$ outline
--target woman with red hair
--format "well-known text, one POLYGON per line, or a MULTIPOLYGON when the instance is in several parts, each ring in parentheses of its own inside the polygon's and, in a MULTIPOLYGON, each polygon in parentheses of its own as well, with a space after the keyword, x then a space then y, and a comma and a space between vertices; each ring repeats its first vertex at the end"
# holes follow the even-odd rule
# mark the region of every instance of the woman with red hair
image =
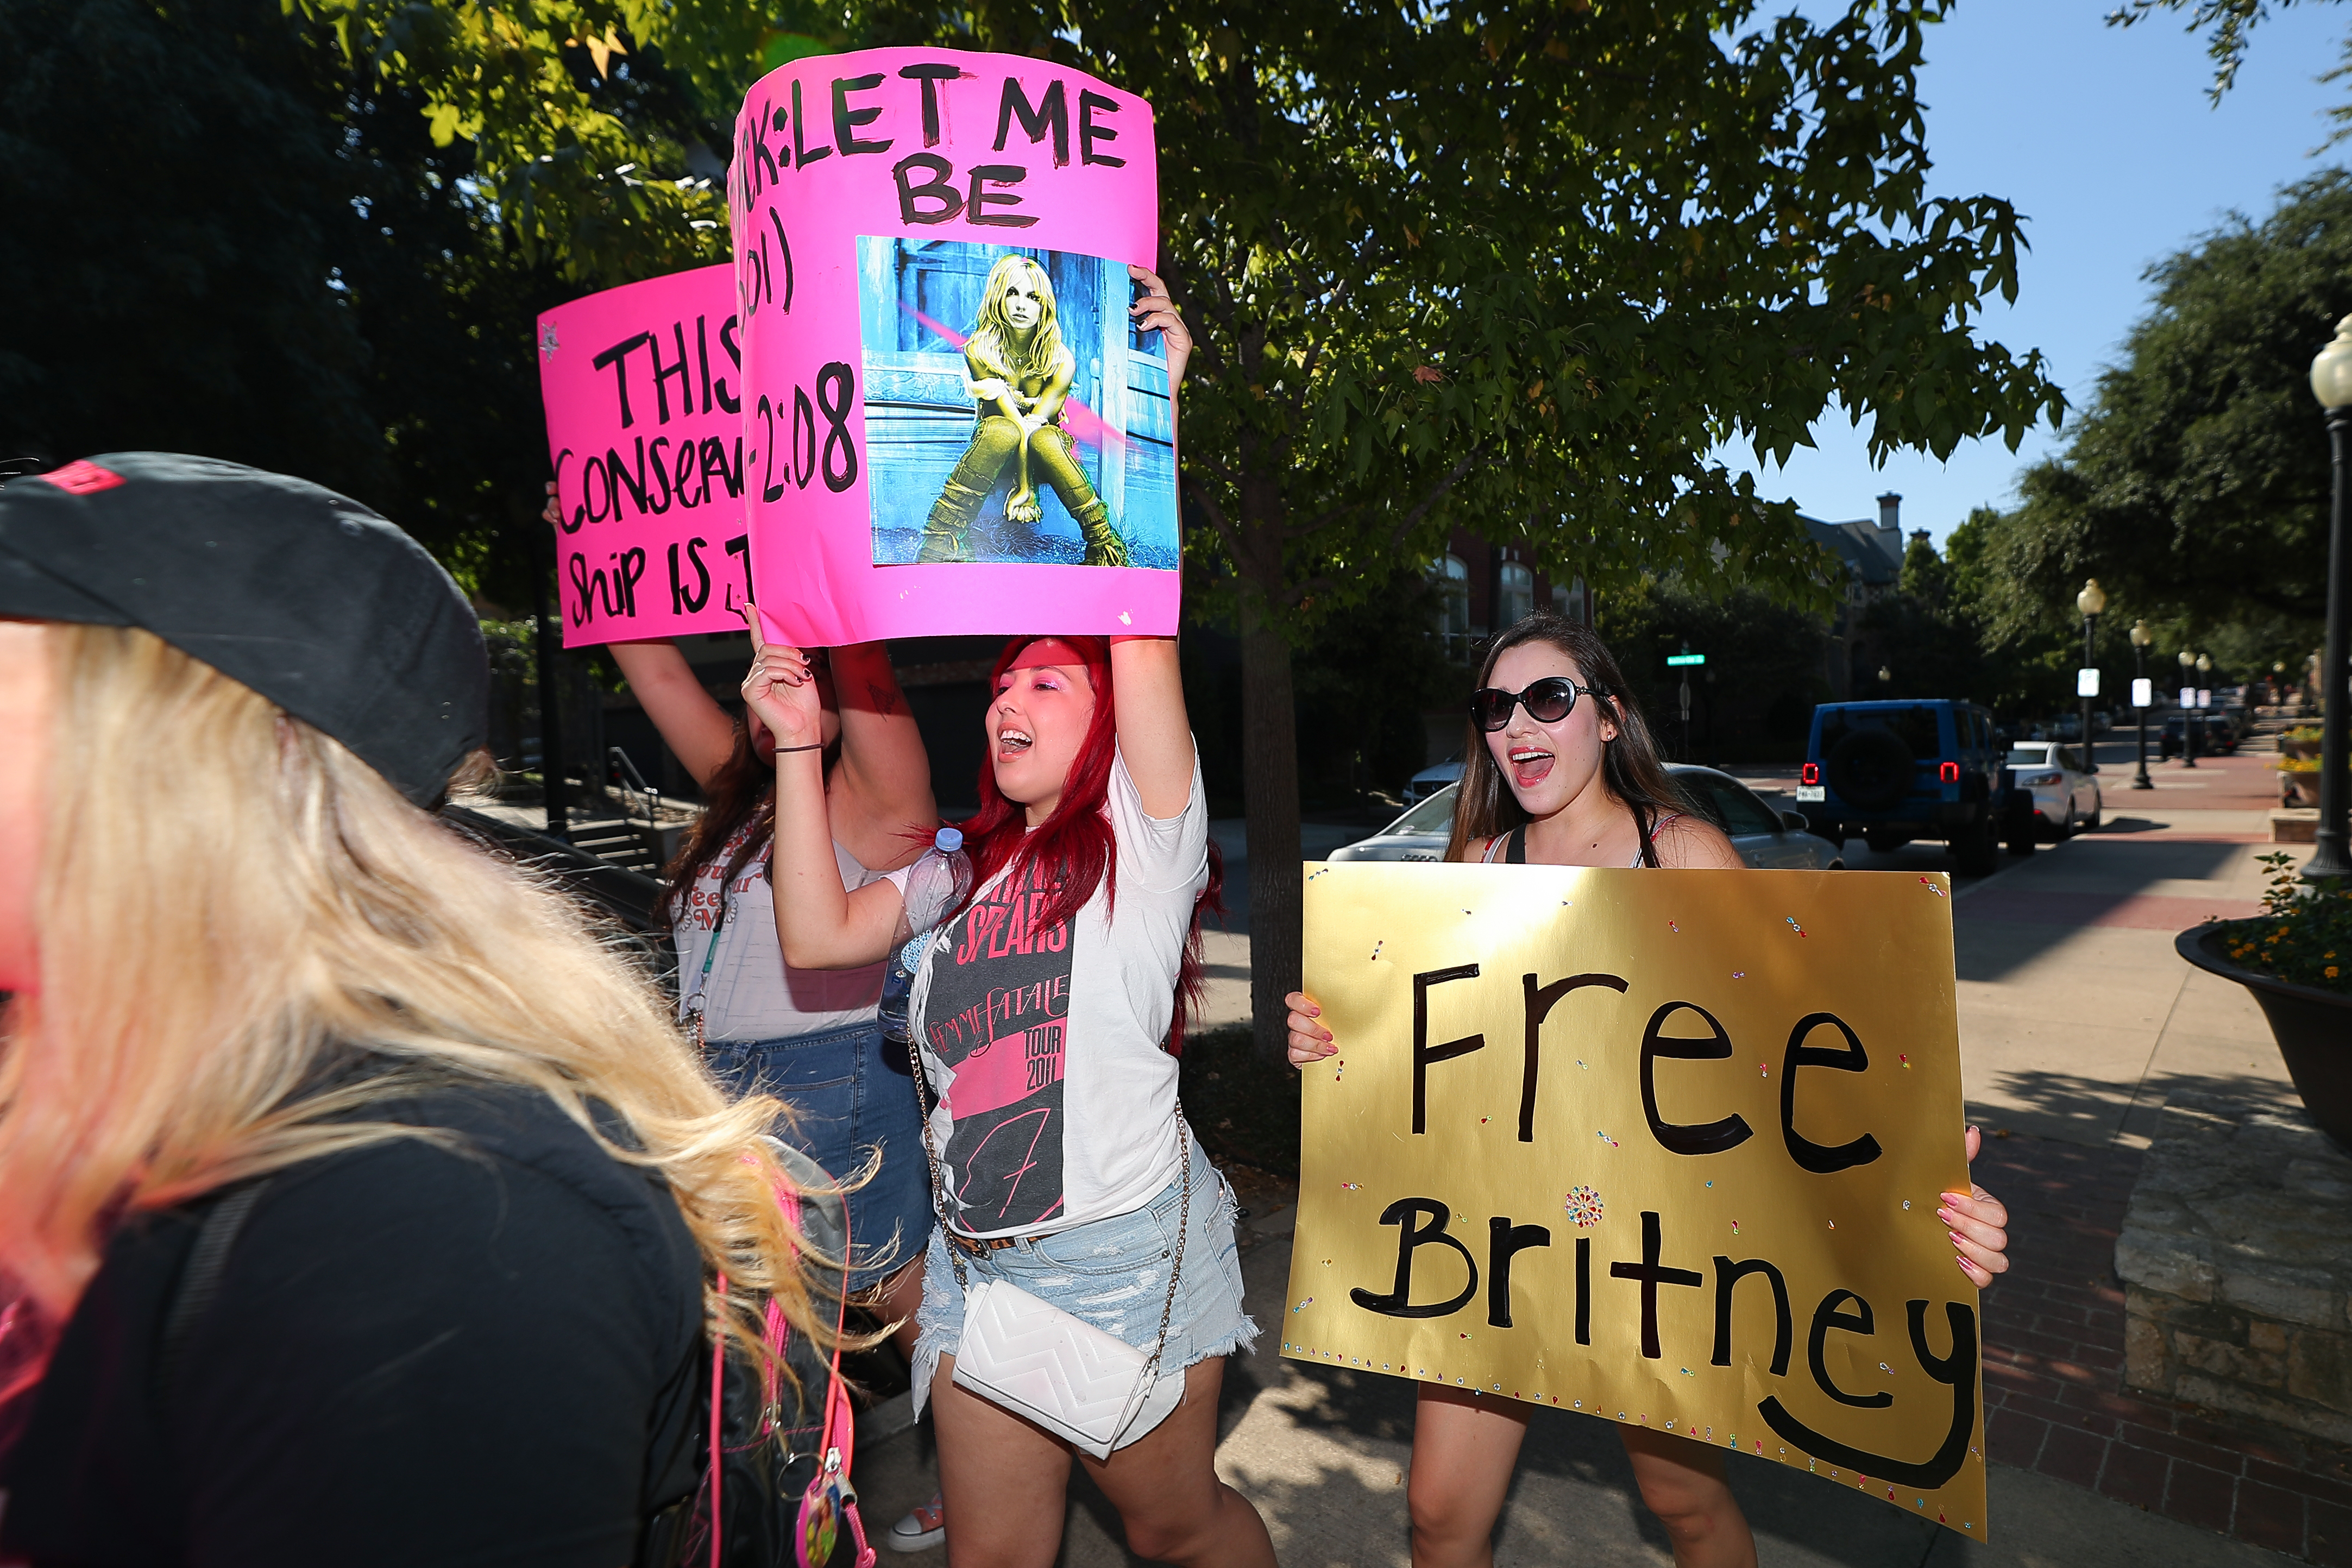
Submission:
MULTIPOLYGON (((1275 1562, 1264 1521, 1213 1469, 1223 1358, 1255 1339, 1242 1302, 1232 1194, 1181 1121, 1176 1092, 1186 992, 1198 981, 1200 915, 1219 883, 1172 638, 1034 636, 1008 643, 992 673, 979 812, 963 829, 974 859, 975 890, 918 948, 909 1010, 921 1075, 935 1095, 926 1130, 940 1218, 928 1253, 914 1373, 917 1401, 936 1397, 940 1473, 954 1567, 1050 1564, 1058 1551, 1073 1453, 1122 1514, 1130 1550, 1151 1560, 1246 1568, 1275 1562), (1101 1331, 1148 1356, 1129 1417, 1100 1458, 955 1380, 969 1291, 1005 1283, 1058 1312, 1056 1334, 1101 1331)), ((772 644, 760 648, 743 694, 779 740, 774 877, 784 956, 796 968, 871 964, 891 952, 904 909, 905 873, 847 892, 833 852, 821 768, 820 695, 802 651, 772 644)), ((1146 275, 1139 326, 1164 333, 1173 386, 1191 345, 1158 280, 1146 275)))

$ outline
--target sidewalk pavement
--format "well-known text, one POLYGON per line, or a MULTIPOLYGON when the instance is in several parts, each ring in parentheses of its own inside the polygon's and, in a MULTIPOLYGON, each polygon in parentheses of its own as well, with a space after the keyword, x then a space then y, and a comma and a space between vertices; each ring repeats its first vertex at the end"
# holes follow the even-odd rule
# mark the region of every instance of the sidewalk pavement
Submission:
POLYGON ((2192 1089, 2264 1103, 2293 1092, 2261 1010, 2244 988, 2191 967, 2176 955, 2174 936, 2209 917, 2239 918, 2258 914, 2267 876, 2257 857, 2284 849, 2302 860, 2311 847, 2270 845, 2262 793, 2275 787, 2258 757, 2205 758, 2192 775, 2174 764, 2155 771, 2155 791, 2128 790, 2128 770, 2108 764, 2105 826, 2036 854, 1958 893, 1954 905, 1964 1076, 1971 1115, 1992 1126, 2088 1145, 2144 1147, 2158 1110, 2174 1089, 2192 1089))
MULTIPOLYGON (((1409 1568, 1404 1473, 1410 1459, 1414 1390, 1406 1381, 1280 1359, 1276 1346, 1290 1253, 1286 1212, 1259 1228, 1244 1260, 1246 1302, 1265 1332, 1255 1353, 1229 1360, 1221 1406, 1219 1473, 1259 1508, 1286 1568, 1409 1568)), ((1731 1482, 1757 1533, 1761 1563, 1772 1568, 2255 1568, 2293 1560, 2042 1475, 1996 1462, 1990 1466, 1991 1542, 1981 1544, 1847 1490, 1768 1461, 1731 1455, 1731 1482)), ((1535 1416, 1504 1514, 1494 1557, 1497 1568, 1577 1563, 1581 1568, 1665 1568, 1673 1560, 1663 1533, 1639 1500, 1621 1444, 1602 1421, 1549 1409, 1535 1416)), ((869 1531, 878 1531, 932 1492, 936 1471, 929 1424, 861 1452, 857 1476, 869 1531)), ((1117 1514, 1081 1473, 1074 1482, 1061 1563, 1070 1568, 1121 1568, 1142 1562, 1124 1552, 1117 1514)), ((943 1563, 943 1549, 910 1560, 943 1563)))
MULTIPOLYGON (((2155 791, 2129 791, 2130 766, 2104 747, 2109 826, 2004 865, 1954 901, 1961 1034, 1969 1113, 1993 1134, 1979 1171, 2012 1205, 2014 1272, 1987 1298, 1986 1367, 1992 1541, 1981 1545, 1811 1477, 1735 1455, 1731 1476, 1767 1564, 1905 1568, 2289 1564, 2272 1545, 2320 1563, 2352 1564, 2352 1458, 2287 1436, 2212 1422, 2209 1414, 2121 1389, 2122 1295, 2112 1271, 2113 1238, 2154 1110, 2181 1086, 2262 1099, 2293 1092, 2259 1011, 2240 989, 2190 969, 2171 949, 2172 934, 2205 916, 2253 913, 2271 778, 2256 758, 2204 759, 2193 774, 2166 764, 2155 791)), ((1408 1564, 1404 1470, 1409 1462, 1413 1390, 1402 1381, 1282 1360, 1276 1349, 1289 1253, 1288 1212, 1252 1222, 1244 1261, 1248 1306, 1266 1331, 1255 1354, 1230 1360, 1222 1406, 1220 1473, 1257 1504, 1292 1568, 1408 1564)), ((1621 1446, 1600 1421, 1549 1410, 1537 1415, 1497 1534, 1496 1564, 1668 1564, 1671 1552, 1635 1493, 1621 1446)), ((877 1531, 931 1491, 935 1469, 928 1426, 866 1450, 858 1473, 868 1520, 877 1531)), ((1115 1513, 1082 1476, 1075 1483, 1062 1563, 1127 1564, 1115 1513)), ((1211 934, 1211 1021, 1247 1019, 1248 938, 1241 932, 1211 934)))

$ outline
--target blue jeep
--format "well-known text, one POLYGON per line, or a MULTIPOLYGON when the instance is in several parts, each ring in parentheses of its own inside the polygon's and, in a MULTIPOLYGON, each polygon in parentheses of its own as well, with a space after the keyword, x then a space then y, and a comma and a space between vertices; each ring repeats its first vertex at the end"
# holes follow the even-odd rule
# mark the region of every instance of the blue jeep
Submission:
POLYGON ((2006 839, 2013 852, 2031 852, 2034 841, 2029 803, 2025 821, 2018 821, 2017 798, 1990 709, 1960 700, 1916 699, 1827 704, 1817 706, 1796 800, 1812 831, 1836 843, 1858 833, 1874 852, 1885 852, 1916 838, 1947 841, 1960 873, 1983 876, 1995 869, 2000 843, 2006 839))

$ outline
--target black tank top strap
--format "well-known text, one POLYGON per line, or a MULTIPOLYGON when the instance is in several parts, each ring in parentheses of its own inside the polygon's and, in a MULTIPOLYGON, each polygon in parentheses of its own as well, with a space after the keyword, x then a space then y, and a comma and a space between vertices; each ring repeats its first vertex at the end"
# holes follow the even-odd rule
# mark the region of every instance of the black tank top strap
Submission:
POLYGON ((1514 828, 1507 836, 1506 863, 1516 864, 1528 864, 1526 850, 1526 825, 1522 824, 1514 828))

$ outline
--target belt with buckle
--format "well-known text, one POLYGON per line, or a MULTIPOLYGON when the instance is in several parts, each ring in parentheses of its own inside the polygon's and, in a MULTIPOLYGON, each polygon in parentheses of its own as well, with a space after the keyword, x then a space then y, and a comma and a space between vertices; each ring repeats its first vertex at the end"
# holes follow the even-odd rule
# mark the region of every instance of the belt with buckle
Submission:
POLYGON ((954 1231, 951 1228, 942 1228, 951 1243, 974 1255, 984 1255, 988 1252, 1010 1248, 1019 1242, 1035 1239, 1024 1237, 969 1238, 954 1231))

